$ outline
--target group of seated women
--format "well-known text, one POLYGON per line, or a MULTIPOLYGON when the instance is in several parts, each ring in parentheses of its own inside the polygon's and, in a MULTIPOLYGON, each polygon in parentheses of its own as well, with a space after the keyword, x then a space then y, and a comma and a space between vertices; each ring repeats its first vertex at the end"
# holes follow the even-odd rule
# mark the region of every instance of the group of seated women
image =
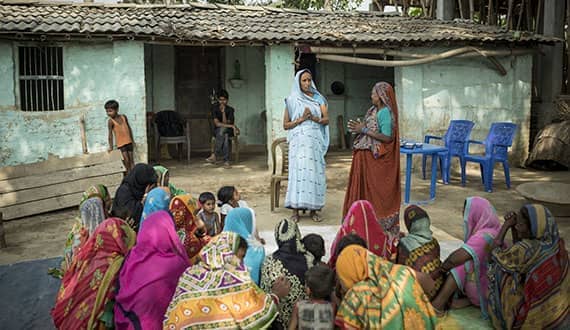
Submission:
POLYGON ((331 257, 327 265, 320 260, 325 254, 325 241, 317 234, 302 235, 296 222, 284 218, 275 228, 276 251, 266 257, 264 243, 256 229, 255 211, 241 204, 227 210, 221 232, 210 235, 198 214, 200 203, 186 193, 161 179, 152 167, 139 163, 125 179, 112 203, 105 186, 93 186, 86 191, 80 205, 81 221, 76 224, 68 237, 61 270, 62 283, 52 313, 55 326, 62 329, 88 329, 99 328, 140 329, 224 328, 235 329, 315 329, 436 328, 439 316, 449 309, 472 304, 481 307, 482 317, 489 316, 494 326, 500 328, 562 328, 568 325, 568 256, 552 215, 544 206, 532 204, 524 206, 519 213, 508 213, 502 226, 494 208, 485 198, 473 197, 466 199, 463 220, 465 233, 463 245, 442 262, 438 242, 433 238, 427 213, 418 206, 409 206, 403 215, 409 234, 396 236, 376 219, 372 205, 366 201, 356 201, 347 214, 331 247, 331 257), (508 247, 504 236, 510 228, 513 243, 508 247))

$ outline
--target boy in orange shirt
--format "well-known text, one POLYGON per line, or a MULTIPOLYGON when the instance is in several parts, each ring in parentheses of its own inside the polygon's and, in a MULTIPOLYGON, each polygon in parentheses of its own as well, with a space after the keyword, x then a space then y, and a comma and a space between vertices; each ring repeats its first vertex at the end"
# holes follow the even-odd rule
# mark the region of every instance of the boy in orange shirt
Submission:
POLYGON ((130 127, 126 116, 118 114, 119 108, 118 102, 114 100, 108 100, 104 106, 107 114, 109 118, 108 123, 108 140, 109 146, 108 150, 110 153, 113 149, 113 136, 114 134, 115 144, 121 152, 124 166, 125 166, 127 175, 134 167, 134 157, 133 153, 134 141, 131 128, 130 127))

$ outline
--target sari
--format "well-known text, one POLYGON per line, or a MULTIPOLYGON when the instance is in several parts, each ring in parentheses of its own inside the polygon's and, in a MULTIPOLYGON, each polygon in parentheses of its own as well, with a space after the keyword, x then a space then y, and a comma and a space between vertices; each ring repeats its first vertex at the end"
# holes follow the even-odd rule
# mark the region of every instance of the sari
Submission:
MULTIPOLYGON (((374 207, 377 216, 386 233, 390 233, 394 237, 399 237, 399 213, 401 201, 399 136, 398 121, 398 109, 394 92, 392 86, 385 82, 377 82, 373 88, 392 115, 392 143, 382 143, 364 134, 358 134, 353 146, 353 158, 344 203, 342 215, 346 215, 353 203, 358 200, 369 200, 374 207)), ((367 112, 365 119, 366 126, 369 130, 378 132, 377 113, 381 110, 373 106, 367 112)))
POLYGON ((63 259, 60 268, 50 268, 47 273, 61 280, 66 271, 70 266, 73 259, 73 255, 77 253, 78 249, 83 245, 101 222, 106 219, 107 215, 105 203, 109 198, 107 192, 107 188, 103 185, 95 185, 90 187, 84 192, 79 206, 80 218, 75 222, 67 236, 64 248, 63 259))
MULTIPOLYGON (((285 208, 319 210, 324 207, 326 191, 325 161, 324 157, 328 149, 329 143, 329 126, 316 123, 311 120, 307 120, 288 131, 287 139, 289 146, 289 161, 288 184, 285 201, 285 208)), ((315 95, 311 97, 302 92, 300 85, 300 78, 303 72, 311 72, 305 69, 297 72, 293 82, 290 94, 285 101, 289 117, 291 121, 298 119, 303 115, 305 108, 309 108, 313 117, 322 118, 321 104, 326 104, 325 98, 316 88, 315 84, 311 81, 311 92, 315 95)))
POLYGON ((279 249, 271 255, 267 257, 262 267, 261 283, 260 286, 266 292, 271 292, 272 287, 277 278, 282 276, 286 277, 290 284, 290 290, 288 295, 284 298, 280 299, 279 306, 279 314, 274 326, 280 329, 287 329, 297 300, 306 300, 308 298, 305 292, 305 274, 308 269, 313 266, 313 256, 306 250, 301 241, 302 237, 297 223, 289 219, 284 219, 276 226, 275 233, 275 239, 279 249))
POLYGON ((568 256, 563 239, 559 237, 558 229, 554 218, 547 208, 539 204, 529 204, 524 206, 528 211, 530 223, 531 238, 516 242, 509 248, 505 249, 497 248, 493 251, 488 272, 489 280, 489 311, 494 327, 507 329, 518 328, 536 329, 543 328, 568 328, 570 324, 569 315, 569 309, 570 285, 568 277, 568 256))
POLYGON ((460 291, 469 299, 472 304, 480 307, 483 318, 488 319, 487 309, 488 285, 487 271, 488 263, 494 239, 498 235, 501 226, 495 210, 488 200, 480 197, 470 197, 466 199, 463 223, 464 231, 464 243, 461 248, 465 250, 473 259, 452 269, 450 273, 453 277, 460 291))
POLYGON ((163 329, 216 329, 220 328, 229 329, 263 329, 269 327, 277 315, 277 307, 270 294, 263 292, 252 280, 244 265, 236 255, 239 242, 239 235, 231 232, 223 232, 207 244, 200 253, 201 262, 186 269, 180 278, 173 298, 167 310, 163 324, 163 329))
POLYGON ((125 256, 134 244, 136 234, 125 222, 117 218, 109 218, 101 223, 74 257, 73 261, 64 276, 57 296, 55 305, 51 312, 54 324, 59 329, 92 329, 100 326, 113 327, 112 315, 109 319, 104 311, 109 309, 115 296, 116 280, 125 256))
POLYGON ((146 164, 140 163, 136 165, 123 180, 116 192, 112 207, 113 215, 123 218, 128 221, 133 229, 138 230, 139 224, 143 210, 143 205, 142 200, 148 185, 157 183, 157 176, 152 166, 146 164))
POLYGON ((358 235, 366 241, 368 249, 376 255, 384 258, 390 260, 395 252, 394 245, 390 243, 390 237, 384 231, 381 225, 377 222, 377 218, 371 203, 364 200, 354 202, 345 217, 341 227, 337 234, 335 239, 331 245, 329 264, 334 270, 338 255, 336 254, 337 246, 341 239, 345 236, 352 233, 358 235))
POLYGON ((226 217, 223 232, 227 231, 236 233, 241 237, 247 241, 248 245, 247 251, 244 259, 244 263, 251 276, 253 282, 259 285, 260 279, 261 266, 265 258, 265 250, 261 242, 256 237, 256 227, 254 211, 249 208, 238 207, 230 210, 226 217))
POLYGON ((355 245, 350 245, 344 249, 338 257, 336 272, 342 285, 347 291, 337 312, 335 325, 343 329, 351 328, 358 329, 434 329, 437 321, 436 314, 416 277, 415 272, 405 266, 394 264, 371 253, 363 247, 355 245))
POLYGON ((175 196, 187 194, 183 189, 181 189, 177 188, 174 184, 170 183, 166 184, 166 179, 168 175, 169 177, 169 171, 166 167, 159 165, 157 165, 153 167, 158 177, 157 182, 158 185, 162 187, 168 187, 171 195, 173 197, 175 196))
POLYGON ((155 212, 168 210, 170 201, 170 195, 162 187, 158 187, 152 189, 147 195, 144 206, 143 211, 139 223, 139 227, 143 227, 142 226, 144 222, 149 216, 155 212))
POLYGON ((115 320, 115 328, 120 329, 161 329, 166 310, 173 296, 180 276, 186 268, 190 266, 185 250, 176 233, 173 220, 169 213, 164 211, 158 211, 149 216, 144 225, 140 230, 136 238, 137 243, 127 256, 125 260, 119 276, 119 289, 114 310, 115 320))
POLYGON ((433 238, 430 226, 430 219, 427 213, 421 208, 415 205, 411 205, 405 209, 404 216, 405 224, 409 234, 399 239, 397 263, 410 267, 415 270, 429 275, 434 281, 435 290, 432 295, 427 295, 433 298, 443 283, 443 275, 437 271, 441 266, 440 253, 440 247, 437 239, 433 238))
POLYGON ((174 220, 176 232, 181 242, 183 243, 186 253, 192 264, 192 260, 197 256, 200 251, 211 239, 206 233, 206 227, 202 220, 195 216, 197 208, 195 199, 189 194, 175 196, 170 202, 169 209, 174 220))

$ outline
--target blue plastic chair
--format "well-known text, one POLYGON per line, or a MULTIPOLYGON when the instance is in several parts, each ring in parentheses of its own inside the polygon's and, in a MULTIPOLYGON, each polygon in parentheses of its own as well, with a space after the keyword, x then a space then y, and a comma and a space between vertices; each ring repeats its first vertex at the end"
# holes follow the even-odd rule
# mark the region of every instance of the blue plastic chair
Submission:
MULTIPOLYGON (((518 125, 510 122, 497 122, 492 124, 488 135, 485 141, 476 141, 470 140, 469 143, 485 145, 485 155, 466 155, 465 160, 468 162, 475 162, 480 164, 481 178, 487 192, 492 192, 493 175, 495 163, 500 162, 503 166, 507 189, 511 187, 510 182, 510 172, 508 160, 508 150, 511 146, 518 125)), ((465 164, 462 164, 462 184, 464 185, 466 180, 465 173, 465 164)))
MULTIPOLYGON (((438 153, 438 158, 440 163, 441 175, 444 184, 448 184, 450 175, 450 166, 452 157, 458 157, 463 170, 465 161, 464 157, 467 153, 468 149, 468 143, 474 123, 468 120, 452 120, 446 132, 443 137, 428 135, 424 136, 424 143, 429 144, 431 140, 442 140, 448 151, 438 153)), ((426 154, 422 158, 422 170, 423 178, 426 179, 426 154)))

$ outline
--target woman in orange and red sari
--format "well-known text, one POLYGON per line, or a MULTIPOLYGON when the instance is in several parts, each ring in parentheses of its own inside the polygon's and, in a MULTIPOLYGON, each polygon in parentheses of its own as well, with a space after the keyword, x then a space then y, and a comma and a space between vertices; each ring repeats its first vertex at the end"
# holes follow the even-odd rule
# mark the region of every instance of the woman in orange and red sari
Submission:
POLYGON ((203 221, 195 215, 197 211, 197 205, 195 199, 189 194, 174 196, 170 202, 169 210, 175 222, 176 231, 186 250, 188 257, 192 260, 211 239, 206 232, 206 227, 203 221))
POLYGON ((116 292, 117 278, 125 256, 134 244, 136 235, 126 222, 117 218, 109 218, 101 223, 89 237, 85 244, 77 251, 69 268, 63 277, 61 286, 56 298, 56 303, 51 313, 56 329, 93 329, 101 327, 113 327, 112 306, 116 292))
POLYGON ((396 248, 390 241, 390 237, 384 231, 382 227, 376 220, 376 215, 373 207, 370 202, 364 200, 360 200, 354 202, 344 219, 343 223, 336 237, 331 246, 331 256, 329 260, 329 264, 334 270, 336 262, 338 246, 341 239, 349 234, 355 234, 364 239, 369 250, 376 255, 384 258, 390 260, 395 256, 396 248))
POLYGON ((505 216, 505 221, 495 242, 495 247, 492 253, 488 272, 489 282, 489 312, 495 328, 511 329, 515 328, 540 329, 568 329, 570 325, 570 312, 569 308, 570 282, 568 275, 568 254, 565 248, 564 240, 560 238, 555 219, 547 208, 539 204, 529 204, 522 207, 518 214, 511 212, 505 216), (502 248, 505 235, 510 228, 514 244, 508 248, 502 248))
POLYGON ((364 123, 349 120, 348 127, 351 132, 358 133, 353 145, 353 157, 348 186, 344 202, 343 215, 346 215, 354 201, 361 200, 367 200, 371 202, 380 223, 383 227, 385 232, 389 233, 395 237, 399 236, 399 213, 401 198, 400 175, 400 159, 398 117, 398 109, 393 88, 388 82, 377 82, 371 92, 372 107, 367 111, 364 123))

